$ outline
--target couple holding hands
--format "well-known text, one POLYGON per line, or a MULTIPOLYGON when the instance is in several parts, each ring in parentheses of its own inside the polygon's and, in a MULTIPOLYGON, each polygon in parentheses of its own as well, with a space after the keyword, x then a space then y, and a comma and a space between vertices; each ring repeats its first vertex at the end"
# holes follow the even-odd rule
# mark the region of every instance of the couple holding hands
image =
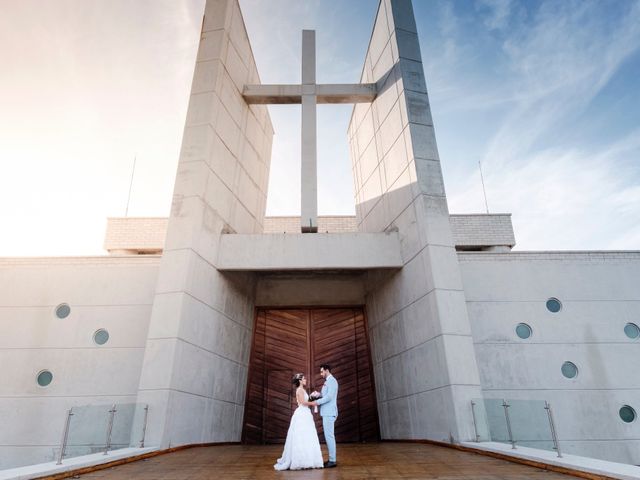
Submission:
POLYGON ((282 456, 273 467, 277 470, 294 470, 314 468, 327 468, 336 467, 336 446, 334 430, 334 426, 338 413, 337 404, 338 384, 335 378, 331 373, 331 367, 324 363, 320 369, 320 375, 325 379, 325 383, 320 393, 314 392, 310 395, 306 393, 307 380, 303 373, 298 373, 293 377, 292 382, 296 388, 296 396, 298 407, 293 414, 288 431, 282 456), (316 407, 316 412, 319 405, 322 419, 324 434, 329 454, 329 460, 323 463, 322 453, 313 417, 309 407, 316 407))

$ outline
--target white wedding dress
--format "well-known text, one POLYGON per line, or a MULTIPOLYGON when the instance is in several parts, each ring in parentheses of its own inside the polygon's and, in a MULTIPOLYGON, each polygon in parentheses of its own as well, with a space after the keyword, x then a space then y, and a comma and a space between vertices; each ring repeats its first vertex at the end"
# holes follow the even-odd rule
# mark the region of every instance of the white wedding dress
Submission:
MULTIPOLYGON (((292 416, 285 443, 282 457, 278 459, 274 467, 277 470, 294 470, 314 468, 323 468, 323 459, 317 432, 312 414, 310 408, 299 404, 297 408, 292 416)), ((308 401, 309 395, 305 392, 305 401, 308 401)))

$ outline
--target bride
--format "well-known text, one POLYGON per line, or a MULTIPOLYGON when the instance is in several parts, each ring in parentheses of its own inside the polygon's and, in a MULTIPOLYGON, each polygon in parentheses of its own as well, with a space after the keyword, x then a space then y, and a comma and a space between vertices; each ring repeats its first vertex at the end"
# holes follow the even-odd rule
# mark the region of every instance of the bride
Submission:
POLYGON ((298 373, 293 377, 292 382, 296 388, 296 396, 298 407, 292 416, 286 439, 282 456, 273 467, 277 470, 293 470, 313 468, 323 468, 323 458, 313 416, 309 408, 310 404, 309 397, 304 388, 308 384, 304 374, 298 373))

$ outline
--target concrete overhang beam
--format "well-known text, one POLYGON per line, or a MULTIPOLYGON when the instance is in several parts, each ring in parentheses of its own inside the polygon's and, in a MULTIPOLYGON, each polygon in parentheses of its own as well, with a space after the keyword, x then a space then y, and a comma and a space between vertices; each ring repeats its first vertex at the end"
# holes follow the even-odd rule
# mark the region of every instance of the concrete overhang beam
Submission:
POLYGON ((399 237, 396 231, 389 233, 349 233, 327 234, 228 234, 221 237, 217 266, 218 270, 233 271, 342 270, 395 269, 403 267, 399 237))

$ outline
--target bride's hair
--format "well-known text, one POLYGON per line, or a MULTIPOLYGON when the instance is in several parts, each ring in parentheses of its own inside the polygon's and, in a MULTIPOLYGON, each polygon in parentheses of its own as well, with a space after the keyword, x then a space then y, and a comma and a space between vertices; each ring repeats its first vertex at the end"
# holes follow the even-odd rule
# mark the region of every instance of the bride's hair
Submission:
POLYGON ((302 373, 296 373, 292 379, 292 384, 296 386, 294 387, 299 387, 301 383, 301 381, 304 376, 304 374, 302 373))

